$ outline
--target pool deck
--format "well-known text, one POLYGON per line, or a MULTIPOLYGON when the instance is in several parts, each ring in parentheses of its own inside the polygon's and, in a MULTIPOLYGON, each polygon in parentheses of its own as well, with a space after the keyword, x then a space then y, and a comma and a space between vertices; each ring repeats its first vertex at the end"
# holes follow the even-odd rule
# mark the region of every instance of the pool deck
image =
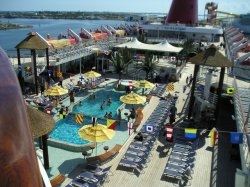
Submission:
MULTIPOLYGON (((102 185, 106 187, 121 186, 143 186, 147 187, 156 186, 176 186, 175 183, 168 182, 162 178, 162 175, 168 159, 168 154, 171 150, 165 149, 164 142, 161 137, 157 141, 155 148, 152 152, 151 160, 148 164, 148 167, 144 169, 145 173, 143 174, 139 174, 131 175, 131 173, 124 170, 119 170, 118 166, 119 162, 128 148, 129 144, 134 138, 135 134, 133 134, 123 146, 120 152, 113 160, 106 164, 107 166, 112 165, 112 169, 113 175, 109 175, 109 182, 102 185)), ((196 162, 194 170, 193 179, 189 182, 191 182, 191 186, 209 186, 210 184, 211 163, 212 157, 212 152, 210 146, 210 139, 206 136, 203 141, 203 146, 197 150, 196 162)), ((186 116, 186 112, 185 108, 189 90, 183 93, 183 85, 185 85, 186 77, 193 73, 193 65, 188 63, 182 72, 182 77, 179 82, 174 83, 176 93, 178 94, 178 99, 176 104, 177 110, 177 121, 186 116)), ((148 105, 144 108, 143 112, 145 116, 139 128, 141 128, 145 122, 159 102, 159 97, 153 97, 148 105)), ((66 185, 78 174, 79 174, 84 167, 84 163, 79 165, 61 185, 62 186, 66 185)))
MULTIPOLYGON (((127 149, 135 134, 132 134, 129 138, 127 131, 125 130, 118 139, 114 139, 100 144, 98 146, 97 152, 101 154, 104 153, 103 146, 108 145, 111 149, 116 143, 124 144, 119 154, 115 158, 104 165, 105 166, 113 165, 111 169, 114 174, 109 176, 109 181, 103 184, 104 187, 122 186, 123 187, 129 186, 148 187, 155 186, 159 187, 168 186, 179 186, 174 182, 176 181, 166 180, 162 176, 165 167, 168 159, 168 154, 171 150, 166 149, 161 136, 157 141, 155 148, 152 152, 152 156, 147 168, 143 169, 145 173, 131 175, 133 174, 124 170, 121 170, 117 167, 120 161, 127 149), (122 139, 123 143, 120 143, 120 138, 122 139)), ((65 186, 70 183, 70 181, 82 171, 86 163, 81 153, 75 153, 51 147, 49 147, 49 155, 51 168, 48 172, 49 177, 52 178, 60 173, 65 175, 68 178, 59 186, 65 186)), ((206 136, 201 138, 197 151, 196 149, 196 158, 194 172, 192 175, 192 179, 185 185, 197 187, 202 186, 206 187, 213 186, 214 182, 213 179, 216 174, 212 172, 214 168, 212 170, 213 156, 213 149, 210 145, 210 138, 206 136)), ((183 91, 183 86, 186 85, 186 77, 193 73, 194 65, 188 63, 183 70, 181 79, 177 82, 174 83, 175 88, 178 98, 176 105, 177 109, 177 114, 176 123, 182 120, 187 114, 187 107, 189 91, 189 87, 184 94, 183 91)), ((153 97, 143 110, 144 118, 141 124, 138 128, 141 128, 159 102, 159 97, 153 97)), ((232 78, 225 75, 225 83, 229 83, 231 86, 232 78)), ((237 81, 241 87, 246 87, 244 81, 237 81)), ((225 174, 230 171, 222 170, 225 174)), ((230 185, 233 186, 232 182, 230 185)))

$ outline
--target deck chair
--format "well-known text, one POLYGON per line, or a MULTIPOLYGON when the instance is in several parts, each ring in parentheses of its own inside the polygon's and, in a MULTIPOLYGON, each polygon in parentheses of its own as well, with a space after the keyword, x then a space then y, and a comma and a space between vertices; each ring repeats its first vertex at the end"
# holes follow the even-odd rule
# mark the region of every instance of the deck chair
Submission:
POLYGON ((171 157, 181 158, 186 159, 184 158, 189 159, 195 160, 195 153, 183 154, 179 152, 171 152, 170 157, 171 157))
POLYGON ((174 178, 178 180, 178 184, 181 184, 181 182, 187 180, 191 179, 191 175, 189 174, 192 174, 188 172, 190 171, 184 170, 179 171, 173 170, 170 168, 165 168, 163 175, 167 177, 174 178))
POLYGON ((190 153, 196 153, 192 150, 188 150, 183 148, 178 147, 174 147, 172 150, 172 152, 182 153, 182 154, 186 155, 190 153))
POLYGON ((146 154, 145 153, 145 152, 141 150, 133 148, 134 147, 129 147, 127 150, 127 152, 131 152, 130 153, 138 155, 138 156, 146 154))
POLYGON ((76 178, 70 183, 74 186, 81 187, 95 187, 99 185, 99 181, 93 182, 94 181, 90 181, 80 178, 76 178))
POLYGON ((97 182, 98 182, 98 180, 94 174, 90 172, 86 172, 88 171, 84 172, 83 172, 79 174, 76 178, 83 180, 87 182, 92 182, 90 183, 97 182))
POLYGON ((133 169, 132 171, 134 174, 134 171, 139 165, 133 161, 125 159, 121 159, 118 165, 121 166, 129 167, 133 169))

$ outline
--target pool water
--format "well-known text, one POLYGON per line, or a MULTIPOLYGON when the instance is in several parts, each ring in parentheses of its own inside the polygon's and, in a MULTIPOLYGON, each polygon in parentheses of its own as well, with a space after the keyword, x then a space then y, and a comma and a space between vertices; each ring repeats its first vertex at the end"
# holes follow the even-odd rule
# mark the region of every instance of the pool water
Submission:
POLYGON ((77 105, 73 107, 72 114, 67 115, 65 119, 62 119, 57 122, 54 129, 49 135, 52 139, 61 141, 74 144, 86 144, 90 142, 80 138, 77 132, 84 125, 93 123, 92 122, 92 116, 97 117, 97 123, 101 124, 106 125, 107 122, 106 119, 103 119, 106 112, 110 112, 111 111, 113 115, 112 117, 113 119, 117 119, 117 115, 116 111, 118 107, 122 104, 119 99, 121 95, 125 95, 124 94, 112 91, 112 89, 108 90, 102 90, 95 92, 96 98, 94 99, 90 97, 82 101, 82 106, 77 105), (83 113, 84 115, 83 120, 83 124, 77 124, 75 121, 75 114, 77 113, 83 113), (105 102, 107 98, 111 98, 112 102, 109 106, 106 101, 103 110, 99 109, 104 100, 105 100, 105 102))
POLYGON ((112 91, 113 90, 108 91, 102 90, 95 92, 96 97, 93 100, 93 97, 91 96, 86 99, 82 101, 82 106, 79 105, 79 104, 74 107, 72 111, 72 113, 82 113, 87 116, 93 116, 99 118, 104 118, 106 112, 112 112, 112 117, 113 119, 117 119, 117 111, 116 111, 119 106, 121 106, 122 102, 120 102, 120 96, 124 95, 124 94, 112 91), (107 99, 110 98, 111 98, 112 102, 111 104, 107 104, 107 99), (102 111, 101 106, 104 101, 105 101, 105 104, 103 105, 103 109, 102 111))
MULTIPOLYGON (((83 127, 83 125, 81 124, 77 124, 75 121, 75 116, 73 115, 68 115, 65 119, 59 120, 56 124, 54 129, 49 135, 50 138, 61 141, 74 144, 86 144, 90 142, 83 139, 79 137, 78 132, 79 129, 83 127)), ((91 124, 92 122, 92 121, 91 117, 83 117, 84 125, 87 124, 91 124)), ((98 122, 100 124, 106 125, 106 120, 104 119, 98 119, 97 123, 98 122)))

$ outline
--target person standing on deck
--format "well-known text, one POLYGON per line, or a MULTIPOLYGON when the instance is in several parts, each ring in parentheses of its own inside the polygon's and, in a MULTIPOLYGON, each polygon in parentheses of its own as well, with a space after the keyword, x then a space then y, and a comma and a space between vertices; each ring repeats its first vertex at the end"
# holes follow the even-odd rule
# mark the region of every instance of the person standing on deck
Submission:
POLYGON ((122 117, 121 114, 121 109, 118 109, 118 118, 117 122, 118 120, 118 124, 120 127, 122 117))

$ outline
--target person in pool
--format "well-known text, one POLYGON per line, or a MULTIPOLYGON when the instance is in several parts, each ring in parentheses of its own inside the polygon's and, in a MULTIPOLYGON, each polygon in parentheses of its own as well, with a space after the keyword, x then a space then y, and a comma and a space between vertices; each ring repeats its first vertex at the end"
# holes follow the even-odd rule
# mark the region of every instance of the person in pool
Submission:
POLYGON ((112 102, 111 98, 108 98, 107 103, 107 104, 111 104, 112 102))
POLYGON ((112 119, 112 113, 111 111, 108 115, 109 120, 111 117, 112 119))

